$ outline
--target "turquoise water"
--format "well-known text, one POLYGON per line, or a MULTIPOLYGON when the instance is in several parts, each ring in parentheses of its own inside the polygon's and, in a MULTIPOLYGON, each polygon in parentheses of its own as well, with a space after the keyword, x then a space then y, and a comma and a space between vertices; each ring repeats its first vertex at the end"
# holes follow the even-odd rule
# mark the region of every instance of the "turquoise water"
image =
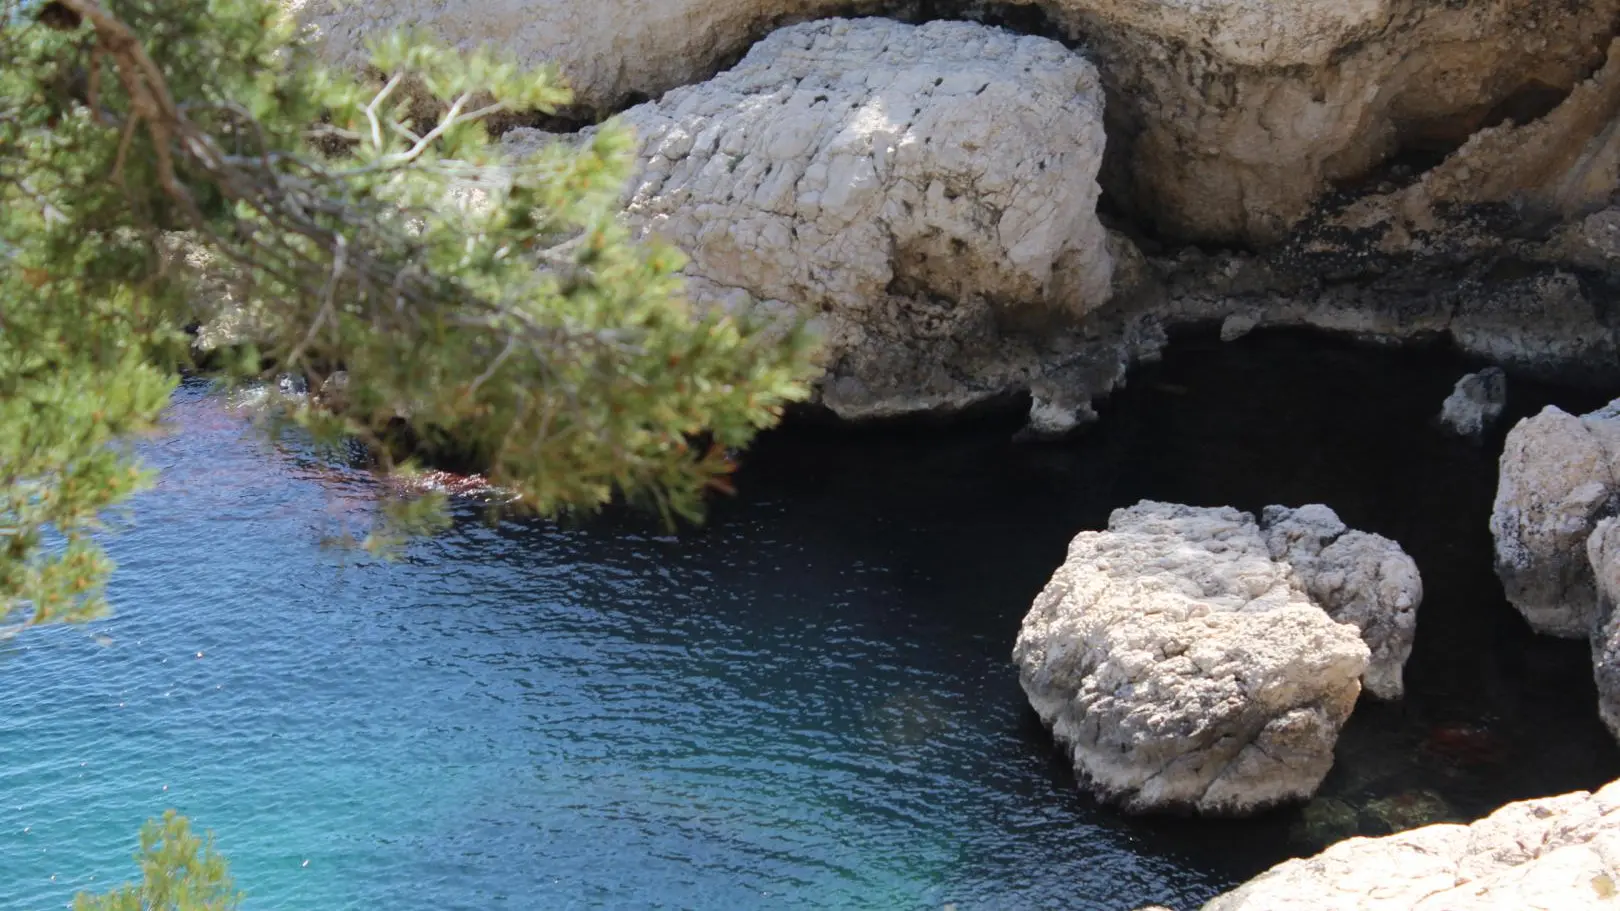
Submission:
MULTIPOLYGON (((488 527, 470 506, 455 530, 388 566, 342 556, 318 543, 336 522, 371 508, 363 477, 258 441, 223 401, 189 385, 175 397, 172 435, 143 448, 163 480, 137 503, 131 528, 114 539, 116 617, 85 630, 37 630, 0 647, 0 909, 60 909, 78 888, 104 889, 132 875, 133 838, 143 819, 173 806, 215 832, 252 909, 639 908, 1129 908, 1155 901, 1186 909, 1285 856, 1310 850, 1293 811, 1242 823, 1124 819, 1084 798, 1026 708, 1007 658, 1019 620, 1073 533, 1145 494, 1243 506, 1326 498, 1353 522, 1403 539, 1423 567, 1430 594, 1406 704, 1357 712, 1328 791, 1354 801, 1430 788, 1468 816, 1510 798, 1592 785, 1620 773, 1620 758, 1597 722, 1578 644, 1529 639, 1494 589, 1480 509, 1488 509, 1491 455, 1442 439, 1422 445, 1342 428, 1355 407, 1323 420, 1320 397, 1365 395, 1358 381, 1397 384, 1416 398, 1455 380, 1452 365, 1262 339, 1250 347, 1190 348, 1117 399, 1100 431, 1059 447, 1010 447, 1002 427, 957 434, 781 435, 748 457, 739 498, 721 505, 709 527, 675 536, 632 516, 568 528, 529 520, 488 527), (1507 745, 1477 764, 1422 752, 1428 730, 1450 721, 1487 727, 1507 745)), ((1382 429, 1419 434, 1432 400, 1384 415, 1382 429)))

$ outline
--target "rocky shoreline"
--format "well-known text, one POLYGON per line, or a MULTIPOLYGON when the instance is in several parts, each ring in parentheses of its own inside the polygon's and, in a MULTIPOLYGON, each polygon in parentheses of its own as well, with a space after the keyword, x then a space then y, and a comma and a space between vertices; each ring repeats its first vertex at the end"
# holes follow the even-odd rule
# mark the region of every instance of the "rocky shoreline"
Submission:
MULTIPOLYGON (((1437 337, 1517 370, 1608 385, 1620 380, 1608 265, 1620 252, 1619 217, 1606 204, 1620 177, 1620 136, 1609 128, 1620 102, 1620 63, 1609 56, 1620 0, 1553 8, 1527 0, 1460 5, 1424 0, 1290 4, 1053 0, 1032 4, 681 0, 650 11, 625 4, 550 3, 521 15, 412 0, 362 6, 288 0, 329 60, 356 62, 367 34, 410 23, 464 46, 494 43, 524 62, 557 61, 592 117, 615 111, 641 132, 643 172, 625 199, 632 224, 685 250, 694 296, 719 305, 815 315, 829 342, 819 400, 844 419, 955 412, 1016 392, 1032 395, 1031 431, 1058 434, 1093 418, 1092 401, 1122 383, 1129 363, 1158 356, 1169 328, 1219 322, 1233 335, 1261 326, 1307 326, 1388 342, 1437 337), (887 14, 895 19, 818 19, 840 14, 887 14)), ((552 137, 521 131, 510 139, 516 152, 552 137)))
MULTIPOLYGON (((1437 340, 1514 373, 1606 390, 1620 388, 1620 205, 1620 2, 1344 0, 1041 0, 1029 3, 674 0, 648 7, 619 0, 486 10, 422 0, 355 5, 286 0, 327 60, 356 64, 362 39, 385 27, 414 24, 462 46, 497 44, 525 62, 555 61, 577 89, 580 132, 514 127, 502 139, 514 155, 569 140, 611 112, 638 131, 640 171, 623 198, 626 221, 688 254, 687 285, 698 304, 815 321, 826 343, 815 403, 842 420, 957 415, 1018 395, 1029 401, 1025 435, 1060 436, 1095 419, 1094 402, 1124 384, 1130 366, 1157 358, 1177 327, 1215 324, 1229 341, 1261 328, 1308 327, 1384 344, 1437 340)), ((1395 541, 1348 529, 1327 505, 1249 513, 1144 502, 1079 538, 1030 613, 1014 652, 1027 695, 1094 793, 1127 809, 1238 815, 1310 797, 1332 764, 1334 741, 1362 692, 1396 699, 1423 589, 1416 566, 1395 541)), ((1287 862, 1207 909, 1620 907, 1620 783, 1597 791, 1508 805, 1483 821, 1346 841, 1309 860, 1287 862)), ((1537 632, 1590 639, 1603 720, 1620 731, 1620 400, 1583 417, 1549 409, 1508 434, 1492 526, 1499 574, 1510 599, 1537 632)), ((1501 410, 1498 380, 1485 375, 1447 400, 1442 421, 1475 440, 1501 410)))

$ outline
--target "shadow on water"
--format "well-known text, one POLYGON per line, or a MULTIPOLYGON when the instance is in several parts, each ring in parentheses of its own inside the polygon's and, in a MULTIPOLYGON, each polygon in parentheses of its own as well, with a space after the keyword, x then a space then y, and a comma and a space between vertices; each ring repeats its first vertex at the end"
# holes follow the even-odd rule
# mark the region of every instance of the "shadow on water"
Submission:
MULTIPOLYGON (((95 635, 48 629, 12 642, 0 661, 0 906, 45 909, 129 874, 130 837, 144 817, 173 805, 216 833, 253 911, 287 908, 857 907, 1127 910, 1153 901, 1187 910, 1283 858, 1312 852, 1323 837, 1485 812, 1508 800, 1594 786, 1620 773, 1620 756, 1598 719, 1585 646, 1530 636, 1494 581, 1487 524, 1503 430, 1479 448, 1429 425, 1455 379, 1472 366, 1446 352, 1369 349, 1309 335, 1260 334, 1225 346, 1199 334, 1177 339, 1161 364, 1136 370, 1093 429, 1061 444, 1013 445, 1016 423, 989 416, 970 429, 778 430, 744 456, 737 497, 718 503, 708 525, 671 536, 643 517, 614 514, 575 527, 528 520, 483 524, 474 504, 454 532, 415 544, 397 565, 339 560, 316 543, 325 524, 370 514, 377 490, 364 475, 256 442, 218 400, 190 384, 175 397, 176 434, 142 447, 161 479, 136 505, 134 527, 113 539, 115 615, 95 635), (1021 619, 1077 531, 1104 527, 1110 511, 1145 497, 1207 505, 1327 502, 1352 525, 1394 537, 1418 560, 1427 590, 1403 703, 1362 703, 1345 732, 1311 832, 1299 808, 1241 822, 1125 817, 1086 798, 1021 694, 1008 656, 1021 619)), ((1514 381, 1512 419, 1552 402, 1586 411, 1598 398, 1514 381)))
MULTIPOLYGON (((1504 598, 1494 574, 1489 520, 1502 441, 1511 425, 1553 403, 1577 414, 1598 407, 1609 396, 1511 377, 1508 413, 1480 444, 1442 433, 1433 420, 1458 377, 1481 366, 1445 348, 1386 349, 1308 333, 1262 332, 1230 344, 1199 332, 1176 337, 1162 362, 1134 370, 1129 386, 1106 403, 1100 424, 1061 444, 1019 445, 1007 441, 1013 425, 991 418, 966 433, 948 435, 917 428, 857 430, 841 435, 780 430, 750 452, 740 480, 742 498, 777 497, 830 538, 826 546, 851 558, 884 554, 906 566, 913 582, 937 592, 938 619, 1004 660, 1024 612, 1078 530, 1104 528, 1110 511, 1145 498, 1258 511, 1267 504, 1327 503, 1349 524, 1399 541, 1420 566, 1426 591, 1404 700, 1392 704, 1363 699, 1339 741, 1335 765, 1310 816, 1297 807, 1244 822, 1102 818, 1148 853, 1163 855, 1236 879, 1351 834, 1377 835, 1423 822, 1476 819, 1508 801, 1597 786, 1620 774, 1620 752, 1599 720, 1586 643, 1535 636, 1504 598), (1352 818, 1315 822, 1322 807, 1348 808, 1352 818)), ((1099 810, 1076 792, 1071 771, 1030 710, 1023 710, 1015 733, 1025 749, 1047 759, 1052 800, 1094 820, 1099 810)), ((1002 689, 1007 700, 1022 700, 1010 667, 1002 689)), ((743 504, 722 504, 715 517, 720 527, 743 504)))

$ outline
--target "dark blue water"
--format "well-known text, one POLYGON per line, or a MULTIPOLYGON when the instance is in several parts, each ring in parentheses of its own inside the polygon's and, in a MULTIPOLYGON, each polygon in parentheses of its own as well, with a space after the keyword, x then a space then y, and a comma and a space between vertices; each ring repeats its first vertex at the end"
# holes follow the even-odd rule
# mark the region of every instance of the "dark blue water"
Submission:
MULTIPOLYGON (((85 630, 38 630, 0 647, 0 909, 62 908, 77 889, 106 889, 132 875, 134 835, 145 818, 173 806, 215 832, 252 909, 667 908, 1129 908, 1155 901, 1186 909, 1287 855, 1312 850, 1294 811, 1241 823, 1126 819, 1083 798, 1026 707, 1007 658, 1020 618, 1074 533, 1142 496, 1240 505, 1327 500, 1350 522, 1397 537, 1419 559, 1429 591, 1405 704, 1358 709, 1327 790, 1353 804, 1425 789, 1465 818, 1508 799, 1593 785, 1620 774, 1620 757, 1597 721, 1583 646, 1528 637, 1490 578, 1488 512, 1495 456, 1434 434, 1425 423, 1458 372, 1445 358, 1353 349, 1285 335, 1224 347, 1187 343, 1111 403, 1103 428, 1062 446, 1012 447, 1003 428, 832 436, 823 432, 779 433, 747 457, 738 499, 721 504, 709 526, 675 536, 631 515, 577 527, 513 520, 491 528, 470 505, 452 534, 415 544, 399 564, 376 564, 320 546, 321 536, 372 508, 367 480, 300 451, 261 444, 222 400, 189 386, 175 397, 173 435, 143 448, 163 481, 136 504, 132 528, 114 539, 116 617, 85 630), (1432 748, 1436 726, 1464 724, 1491 744, 1465 757, 1432 748)), ((1514 404, 1522 412, 1555 393, 1538 391, 1514 404)))

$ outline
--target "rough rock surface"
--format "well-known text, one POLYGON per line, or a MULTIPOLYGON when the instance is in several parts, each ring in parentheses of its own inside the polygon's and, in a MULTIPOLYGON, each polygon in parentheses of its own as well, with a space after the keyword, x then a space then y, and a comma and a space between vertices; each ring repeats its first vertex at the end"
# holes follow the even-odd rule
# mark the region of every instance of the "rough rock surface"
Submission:
MULTIPOLYGON (((685 272, 694 295, 744 309, 792 307, 817 317, 825 333, 827 373, 820 401, 845 418, 961 409, 1030 381, 1064 356, 1036 339, 1044 329, 1073 324, 1109 298, 1112 262, 1106 233, 1096 217, 1097 175, 1103 151, 1102 96, 1092 64, 1055 42, 959 21, 912 26, 881 19, 832 19, 785 28, 758 43, 735 68, 624 113, 641 141, 641 167, 625 207, 633 227, 671 242, 691 257, 685 272)), ((1066 415, 1042 413, 1037 419, 1061 426, 1066 415)))
POLYGON ((1362 681, 1367 691, 1380 699, 1398 699, 1404 694, 1403 667, 1412 650, 1423 589, 1418 567, 1396 542, 1379 535, 1349 529, 1332 509, 1318 503, 1293 509, 1274 505, 1264 509, 1260 523, 1272 558, 1291 567, 1309 597, 1334 620, 1357 627, 1372 656, 1362 681))
POLYGON ((518 0, 388 0, 363 4, 334 0, 283 0, 285 7, 317 33, 319 47, 329 60, 358 66, 364 39, 390 28, 411 25, 461 47, 496 44, 526 62, 556 61, 587 108, 599 112, 705 79, 776 25, 831 15, 879 14, 913 18, 950 17, 1032 21, 1020 8, 1037 10, 1040 30, 1094 49, 1110 90, 1111 185, 1118 197, 1169 233, 1207 240, 1276 241, 1333 182, 1359 177, 1400 148, 1449 148, 1507 116, 1523 122, 1586 78, 1603 60, 1620 0, 1554 3, 1537 0, 1488 0, 1466 3, 1414 0, 1117 0, 669 0, 653 4, 614 0, 525 3, 518 0))
POLYGON ((1597 616, 1591 636, 1595 680, 1598 692, 1600 715, 1616 738, 1620 740, 1620 610, 1616 610, 1620 602, 1620 520, 1607 518, 1598 523, 1587 541, 1587 555, 1594 575, 1598 606, 1597 616))
POLYGON ((1305 326, 1386 342, 1447 336, 1464 351, 1539 377, 1609 386, 1620 381, 1620 341, 1601 274, 1620 261, 1620 208, 1603 210, 1620 183, 1620 56, 1612 42, 1620 0, 1549 4, 1538 0, 1298 0, 1282 5, 1261 0, 677 0, 661 3, 489 0, 282 0, 313 32, 328 59, 357 64, 362 40, 389 26, 414 25, 464 47, 492 43, 526 61, 557 60, 593 116, 684 85, 680 112, 668 100, 632 109, 651 126, 693 113, 729 142, 821 130, 801 154, 831 163, 870 140, 872 153, 844 170, 804 171, 832 192, 778 206, 780 181, 749 169, 781 150, 694 145, 683 177, 648 157, 655 186, 637 204, 650 227, 686 242, 726 240, 717 220, 738 219, 733 234, 766 224, 835 223, 838 208, 866 191, 901 200, 899 142, 919 135, 934 167, 991 165, 996 179, 1053 198, 1060 211, 1032 255, 985 243, 1005 192, 972 186, 955 200, 922 195, 935 210, 909 217, 950 222, 931 242, 893 250, 884 283, 880 241, 905 239, 904 218, 837 250, 773 232, 694 252, 693 289, 702 296, 763 309, 824 306, 831 339, 824 402, 846 418, 945 412, 1016 393, 1031 395, 1030 431, 1057 435, 1094 417, 1091 401, 1121 384, 1131 363, 1156 356, 1172 327, 1210 321, 1232 339, 1258 327, 1305 326), (1108 142, 1099 175, 1141 249, 1086 220, 1062 251, 1057 226, 1094 182, 1006 172, 998 162, 1009 154, 1055 153, 1086 162, 1102 134, 1073 124, 1051 77, 1072 64, 1039 63, 1029 77, 1003 60, 915 42, 863 59, 855 46, 828 49, 817 67, 867 67, 836 81, 813 125, 793 97, 781 113, 761 110, 772 89, 744 84, 743 70, 768 81, 808 56, 768 37, 738 70, 700 84, 775 28, 821 15, 877 12, 913 21, 950 16, 998 21, 1084 46, 1101 75, 1085 79, 1083 108, 1105 88, 1108 142), (1030 98, 997 121, 998 136, 973 136, 941 157, 926 133, 971 116, 970 99, 923 92, 921 113, 890 104, 910 72, 984 69, 992 95, 1028 85, 1030 98), (1214 254, 1159 246, 1189 238, 1240 242, 1253 252, 1214 254), (967 266, 958 259, 945 237, 968 244, 967 266), (816 261, 793 272, 777 254, 816 261), (1088 249, 1092 259, 1078 268, 1066 258, 1088 249), (861 311, 838 302, 859 290, 861 311), (897 120, 877 124, 877 107, 897 120))
POLYGON ((1531 911, 1620 909, 1620 785, 1617 781, 1593 793, 1581 792, 1509 804, 1472 825, 1438 824, 1379 838, 1351 838, 1311 858, 1289 860, 1204 906, 1204 911, 1531 911))
POLYGON ((1518 424, 1509 434, 1499 464, 1499 483, 1490 525, 1495 542, 1496 569, 1509 599, 1537 632, 1568 637, 1588 637, 1597 621, 1597 594, 1586 542, 1601 518, 1614 514, 1620 503, 1620 404, 1619 400, 1600 410, 1578 418, 1552 406, 1518 424))
POLYGON ((1287 565, 1274 561, 1252 515, 1228 508, 1206 509, 1145 501, 1112 514, 1107 532, 1082 532, 1024 620, 1013 654, 1029 701, 1073 759, 1077 773, 1099 797, 1134 811, 1167 810, 1236 816, 1312 794, 1330 768, 1337 734, 1357 701, 1370 653, 1353 626, 1335 622, 1307 598, 1287 565))
POLYGON ((1613 126, 1620 113, 1620 40, 1608 45, 1606 63, 1543 116, 1525 122, 1524 116, 1479 130, 1442 162, 1404 187, 1361 197, 1333 217, 1334 227, 1374 233, 1377 247, 1389 252, 1419 248, 1447 225, 1445 210, 1507 203, 1521 222, 1551 217, 1578 220, 1607 206, 1620 177, 1620 131, 1613 126))
POLYGON ((1619 6, 1614 0, 1565 5, 1526 0, 1444 3, 1433 0, 1361 0, 1345 3, 1267 3, 1260 0, 1083 0, 1051 13, 1093 48, 1110 91, 1110 135, 1121 140, 1111 150, 1109 186, 1119 197, 1172 235, 1208 240, 1277 241, 1332 184, 1363 176, 1399 150, 1448 149, 1505 116, 1525 119, 1584 79, 1602 60, 1619 6))
POLYGON ((1442 425, 1459 436, 1478 437, 1499 419, 1506 405, 1507 379, 1504 371, 1495 366, 1484 370, 1466 375, 1457 382, 1452 392, 1443 403, 1439 418, 1442 425))

